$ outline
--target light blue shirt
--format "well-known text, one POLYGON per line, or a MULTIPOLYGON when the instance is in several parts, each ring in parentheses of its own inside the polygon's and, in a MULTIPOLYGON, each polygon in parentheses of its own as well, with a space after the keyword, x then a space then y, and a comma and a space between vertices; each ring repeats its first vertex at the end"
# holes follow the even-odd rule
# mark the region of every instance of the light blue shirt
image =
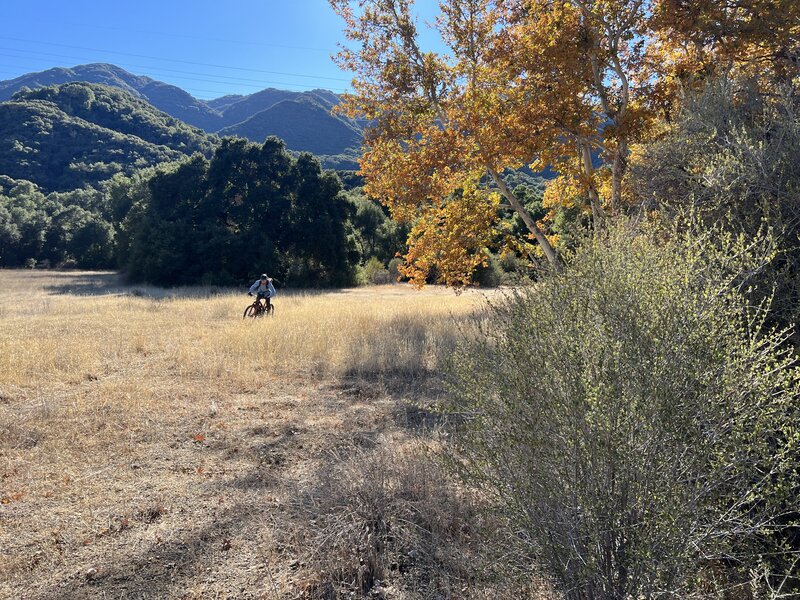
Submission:
POLYGON ((249 289, 249 293, 267 293, 269 297, 276 295, 276 290, 273 285, 272 281, 268 280, 264 283, 259 278, 249 289))

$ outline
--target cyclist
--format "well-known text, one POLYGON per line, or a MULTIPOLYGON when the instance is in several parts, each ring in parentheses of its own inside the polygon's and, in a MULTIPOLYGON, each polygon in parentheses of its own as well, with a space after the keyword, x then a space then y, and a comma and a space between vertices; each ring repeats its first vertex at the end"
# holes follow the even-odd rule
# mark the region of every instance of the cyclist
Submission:
POLYGON ((266 310, 270 311, 270 299, 276 294, 276 290, 272 282, 272 278, 269 278, 266 274, 262 274, 259 280, 257 280, 249 287, 248 295, 252 297, 255 292, 257 295, 257 302, 264 298, 265 302, 266 310))

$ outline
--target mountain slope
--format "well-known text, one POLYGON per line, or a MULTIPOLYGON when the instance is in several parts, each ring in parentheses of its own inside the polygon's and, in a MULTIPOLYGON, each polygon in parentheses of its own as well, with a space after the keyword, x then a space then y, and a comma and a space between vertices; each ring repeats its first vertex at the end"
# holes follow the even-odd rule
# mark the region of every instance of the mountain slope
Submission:
POLYGON ((329 114, 330 110, 340 102, 340 96, 328 90, 318 89, 306 92, 291 91, 268 88, 249 95, 228 95, 206 102, 195 98, 180 88, 147 77, 134 75, 115 65, 99 63, 65 68, 56 68, 0 82, 0 101, 9 100, 18 90, 74 82, 98 83, 118 88, 168 114, 184 122, 210 133, 217 132, 223 135, 238 135, 260 143, 268 135, 276 135, 283 138, 288 149, 295 152, 306 151, 319 155, 325 167, 350 169, 356 167, 358 149, 362 139, 364 123, 329 114), (278 106, 282 101, 290 104, 278 106))
POLYGON ((119 172, 131 173, 136 169, 179 158, 195 152, 210 153, 217 139, 194 129, 121 90, 97 84, 73 83, 20 92, 12 101, 0 103, 0 174, 35 182, 44 192, 69 190, 95 184, 119 172))
POLYGON ((249 95, 242 96, 234 102, 230 103, 226 106, 217 108, 221 113, 221 124, 218 131, 226 127, 234 126, 247 120, 262 111, 271 107, 281 100, 292 99, 300 95, 300 93, 291 91, 268 88, 249 95))
POLYGON ((40 100, 50 102, 69 115, 124 134, 134 135, 145 141, 159 145, 164 145, 188 154, 195 152, 209 153, 213 146, 208 135, 200 129, 192 127, 166 113, 156 110, 152 105, 125 92, 105 85, 81 83, 71 83, 18 93, 14 99, 18 101, 40 100))
POLYGON ((220 111, 224 110, 226 108, 232 104, 246 97, 242 95, 238 94, 232 94, 209 100, 205 101, 207 105, 213 109, 220 111))
POLYGON ((270 135, 274 135, 284 140, 289 149, 306 151, 320 155, 336 155, 348 150, 354 151, 361 146, 361 131, 348 122, 334 115, 319 102, 308 96, 302 96, 295 99, 283 100, 249 118, 244 122, 219 130, 219 135, 234 135, 260 142, 270 135))
POLYGON ((220 114, 204 102, 195 98, 180 88, 143 76, 138 76, 114 65, 102 63, 95 63, 67 68, 55 68, 36 73, 31 73, 6 81, 0 81, 0 101, 8 100, 23 87, 34 88, 72 82, 80 82, 97 83, 120 88, 132 95, 145 99, 157 108, 187 123, 208 131, 212 131, 223 126, 220 114))

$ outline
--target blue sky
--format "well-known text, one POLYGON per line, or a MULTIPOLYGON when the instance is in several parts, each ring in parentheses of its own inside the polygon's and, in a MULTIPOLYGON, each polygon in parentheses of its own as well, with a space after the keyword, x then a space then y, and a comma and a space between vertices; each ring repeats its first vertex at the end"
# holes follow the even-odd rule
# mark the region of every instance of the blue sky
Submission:
MULTIPOLYGON (((57 66, 67 67, 93 62, 107 62, 116 64, 138 75, 146 75, 181 87, 199 98, 209 99, 232 93, 245 94, 267 87, 295 90, 324 88, 339 92, 348 90, 351 74, 339 70, 330 57, 344 39, 341 19, 330 9, 327 0, 67 0, 5 0, 0 35, 0 80, 57 66)), ((432 19, 436 3, 432 0, 421 0, 422 22, 432 19)))

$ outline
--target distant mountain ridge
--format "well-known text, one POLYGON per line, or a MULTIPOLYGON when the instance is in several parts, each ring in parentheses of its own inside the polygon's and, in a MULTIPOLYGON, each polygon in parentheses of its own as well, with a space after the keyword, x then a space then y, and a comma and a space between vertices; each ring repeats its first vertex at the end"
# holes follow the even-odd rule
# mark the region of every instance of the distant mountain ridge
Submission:
POLYGON ((325 118, 331 110, 320 101, 307 95, 299 98, 280 100, 266 109, 262 110, 240 123, 220 130, 218 135, 225 136, 231 135, 253 139, 263 139, 270 135, 275 135, 284 140, 288 148, 304 148, 313 153, 322 156, 338 154, 342 149, 342 143, 347 148, 357 148, 361 142, 362 131, 346 120, 325 118))
POLYGON ((26 74, 10 80, 0 81, 0 101, 9 100, 18 91, 24 87, 33 89, 52 85, 76 82, 98 83, 122 89, 132 95, 143 99, 162 111, 184 122, 207 131, 217 122, 218 114, 202 101, 195 98, 180 88, 143 76, 138 76, 112 64, 96 63, 67 68, 59 67, 40 72, 26 74))
POLYGON ((331 113, 331 109, 340 101, 339 96, 328 90, 321 89, 304 92, 298 92, 268 88, 248 95, 229 95, 207 101, 197 99, 181 88, 144 76, 135 75, 115 65, 103 63, 97 63, 65 68, 55 68, 40 72, 27 74, 10 80, 0 81, 0 101, 10 100, 14 94, 24 88, 34 89, 46 86, 75 82, 95 83, 119 88, 182 121, 210 133, 241 136, 260 143, 269 135, 275 135, 284 139, 289 150, 312 152, 320 157, 324 166, 338 168, 356 168, 363 132, 363 124, 331 113))

